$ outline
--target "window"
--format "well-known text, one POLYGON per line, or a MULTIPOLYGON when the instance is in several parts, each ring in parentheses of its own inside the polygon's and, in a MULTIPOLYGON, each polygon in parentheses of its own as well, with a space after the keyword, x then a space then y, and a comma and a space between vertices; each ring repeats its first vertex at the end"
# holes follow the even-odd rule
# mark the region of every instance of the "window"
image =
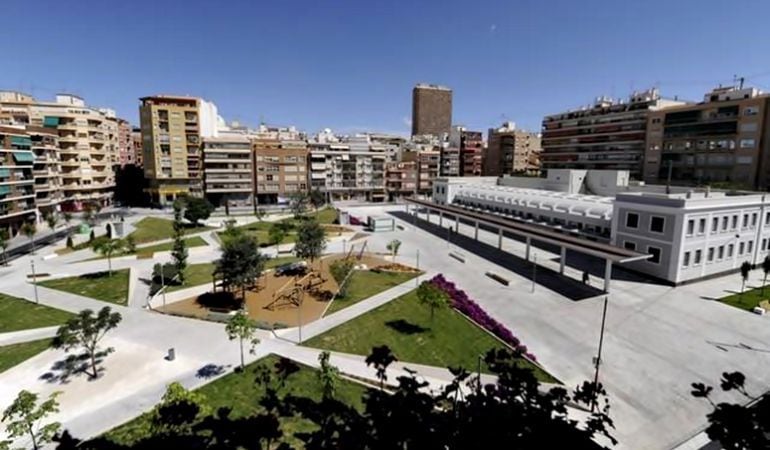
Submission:
POLYGON ((631 228, 638 228, 639 219, 639 215, 635 213, 627 213, 626 218, 626 227, 631 228))
POLYGON ((689 236, 693 234, 694 232, 694 220, 690 219, 688 222, 687 227, 687 235, 689 236))
POLYGON ((751 219, 751 226, 754 227, 757 225, 757 221, 758 217, 757 213, 753 213, 751 219))
POLYGON ((624 241, 624 248, 630 250, 635 251, 636 249, 636 243, 634 242, 628 241, 624 241))
POLYGON ((714 247, 709 247, 708 249, 707 258, 707 262, 713 262, 714 258, 714 247))
POLYGON ((753 132, 757 131, 757 123, 755 122, 750 122, 746 123, 742 123, 740 126, 740 132, 753 132))
POLYGON ((690 253, 689 251, 684 253, 683 263, 683 267, 685 267, 689 266, 690 262, 690 253))
POLYGON ((697 265, 701 263, 702 250, 699 249, 695 251, 694 260, 694 265, 697 265))
POLYGON ((732 216, 732 224, 731 229, 736 229, 737 227, 738 217, 739 216, 736 215, 732 216))
POLYGON ((753 248, 753 240, 749 240, 751 241, 748 241, 747 252, 750 254, 752 252, 753 248))
POLYGON ((743 112, 744 116, 753 116, 758 114, 759 108, 760 107, 754 106, 748 106, 743 109, 743 112))
POLYGON ((717 232, 719 223, 719 219, 715 217, 715 218, 712 219, 712 223, 711 232, 713 233, 717 232))
POLYGON ((707 219, 703 218, 699 220, 699 222, 698 233, 701 234, 705 233, 706 224, 706 220, 707 219))
POLYGON ((724 216, 722 219, 722 231, 726 231, 728 228, 728 223, 729 221, 727 216, 724 216))
POLYGON ((742 228, 744 228, 748 227, 749 214, 744 214, 743 217, 742 228))
POLYGON ((761 250, 766 250, 767 243, 767 239, 765 238, 766 239, 762 239, 761 250))
POLYGON ((655 264, 659 264, 661 259, 661 249, 656 247, 650 246, 647 247, 647 252, 651 255, 653 255, 646 261, 648 261, 655 264))
POLYGON ((664 229, 665 222, 665 218, 663 217, 657 216, 653 216, 651 217, 650 226, 650 231, 653 232, 659 233, 663 233, 664 229))
POLYGON ((745 148, 743 149, 750 148, 754 148, 755 146, 755 140, 753 139, 741 139, 739 144, 740 148, 745 148))
POLYGON ((738 254, 739 256, 743 255, 745 246, 745 243, 740 241, 738 249, 738 254))
POLYGON ((734 244, 729 244, 727 248, 727 257, 730 258, 733 256, 734 246, 734 244))
POLYGON ((721 261, 724 257, 724 245, 718 247, 717 255, 717 259, 721 261))

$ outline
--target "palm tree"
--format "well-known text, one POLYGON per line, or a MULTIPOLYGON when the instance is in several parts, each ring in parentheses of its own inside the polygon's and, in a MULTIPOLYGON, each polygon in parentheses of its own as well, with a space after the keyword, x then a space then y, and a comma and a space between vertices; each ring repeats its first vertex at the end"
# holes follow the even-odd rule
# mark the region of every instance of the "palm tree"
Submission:
POLYGON ((28 238, 30 239, 32 246, 32 253, 35 253, 36 249, 35 246, 34 237, 37 232, 36 226, 34 222, 25 222, 20 229, 20 232, 28 238))
POLYGON ((112 239, 110 240, 98 242, 93 246, 93 250, 101 254, 107 258, 108 262, 108 276, 111 276, 112 269, 111 266, 111 257, 115 254, 121 251, 125 247, 125 243, 121 240, 117 239, 112 239))

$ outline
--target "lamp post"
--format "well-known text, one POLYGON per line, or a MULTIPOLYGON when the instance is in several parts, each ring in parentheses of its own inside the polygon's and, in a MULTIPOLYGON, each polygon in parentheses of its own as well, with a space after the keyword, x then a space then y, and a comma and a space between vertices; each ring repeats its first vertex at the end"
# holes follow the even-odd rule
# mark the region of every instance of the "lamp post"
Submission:
POLYGON ((537 257, 536 253, 535 252, 533 255, 533 264, 532 283, 531 292, 533 293, 535 292, 536 280, 537 257))
POLYGON ((36 276, 34 260, 30 260, 32 274, 33 284, 34 293, 35 299, 35 303, 39 305, 39 300, 37 287, 36 282, 36 276))
POLYGON ((603 342, 608 301, 608 297, 605 296, 603 308, 602 319, 600 334, 600 338, 597 356, 595 360, 594 393, 594 396, 591 407, 591 410, 593 413, 597 405, 597 397, 599 374, 600 367, 603 342))
POLYGON ((415 278, 416 282, 416 286, 419 286, 419 257, 420 253, 419 252, 419 248, 417 248, 416 251, 416 267, 418 271, 418 275, 415 278))

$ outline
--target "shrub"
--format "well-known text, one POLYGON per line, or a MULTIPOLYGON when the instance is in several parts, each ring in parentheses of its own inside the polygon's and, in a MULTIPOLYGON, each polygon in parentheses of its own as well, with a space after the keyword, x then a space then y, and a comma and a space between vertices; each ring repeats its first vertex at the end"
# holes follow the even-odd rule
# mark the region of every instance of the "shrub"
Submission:
POLYGON ((68 236, 66 242, 66 247, 71 249, 72 247, 73 249, 74 245, 73 241, 72 236, 68 236))
POLYGON ((96 237, 95 235, 95 231, 92 229, 90 233, 89 240, 89 242, 93 242, 96 237))
POLYGON ((110 239, 112 239, 113 235, 113 232, 111 224, 107 223, 106 226, 106 236, 110 239))

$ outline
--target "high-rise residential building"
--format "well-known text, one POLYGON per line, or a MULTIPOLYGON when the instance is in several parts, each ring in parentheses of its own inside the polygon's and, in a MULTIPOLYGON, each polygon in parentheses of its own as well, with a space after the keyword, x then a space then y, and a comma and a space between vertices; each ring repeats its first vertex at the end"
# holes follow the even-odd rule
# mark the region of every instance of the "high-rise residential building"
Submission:
POLYGON ((312 189, 318 189, 334 199, 358 199, 372 201, 382 201, 386 198, 385 183, 385 167, 391 156, 388 151, 384 151, 377 145, 372 147, 370 137, 366 135, 357 135, 340 139, 333 135, 330 130, 325 130, 308 143, 310 154, 310 180, 312 189))
POLYGON ((673 184, 725 183, 730 186, 765 190, 770 187, 770 141, 767 109, 770 105, 770 96, 755 89, 731 86, 717 88, 705 94, 703 102, 672 107, 650 112, 648 117, 647 144, 645 150, 644 181, 665 183, 670 178, 673 184))
POLYGON ((482 171, 482 163, 484 148, 482 133, 477 131, 470 131, 461 126, 452 126, 449 136, 449 148, 459 149, 460 176, 480 176, 482 171))
POLYGON ((282 203, 287 200, 289 196, 298 192, 307 192, 309 183, 308 178, 309 171, 307 167, 308 155, 308 143, 304 140, 286 139, 282 140, 262 139, 255 139, 252 143, 254 158, 254 168, 256 184, 256 190, 257 205, 282 203))
POLYGON ((15 92, 0 92, 0 115, 6 123, 10 120, 17 125, 43 127, 55 130, 58 136, 60 174, 62 183, 63 199, 60 208, 67 211, 79 211, 87 204, 96 203, 103 207, 111 205, 115 183, 113 167, 117 162, 117 121, 112 110, 100 110, 86 105, 84 100, 78 96, 67 94, 58 94, 54 102, 39 101, 28 95, 15 92))
POLYGON ((609 169, 628 170, 633 178, 642 179, 642 162, 645 151, 645 145, 647 122, 649 112, 664 107, 683 104, 674 100, 663 99, 656 88, 632 94, 627 101, 618 101, 605 97, 599 97, 592 106, 547 116, 542 121, 542 150, 540 158, 544 169, 560 168, 577 169, 609 169))
POLYGON ((141 127, 132 127, 131 132, 131 140, 134 165, 138 167, 143 167, 143 155, 142 140, 141 127))
POLYGON ((462 176, 462 166, 460 149, 456 147, 450 147, 445 145, 440 147, 440 175, 445 177, 462 176))
POLYGON ((440 136, 449 132, 452 124, 452 90, 446 87, 442 86, 426 84, 418 84, 413 88, 412 99, 412 135, 431 135, 440 136))
POLYGON ((16 236, 24 222, 33 222, 37 221, 34 185, 35 182, 33 172, 35 157, 32 151, 32 142, 27 132, 21 127, 12 127, 0 126, 0 227, 9 230, 10 236, 16 236))
POLYGON ((499 176, 517 173, 538 173, 540 165, 539 159, 541 148, 541 140, 539 134, 517 128, 513 122, 505 122, 501 127, 489 129, 486 149, 482 163, 482 175, 487 176, 499 176))
POLYGON ((403 154, 401 161, 386 162, 386 189, 391 200, 400 197, 410 196, 414 195, 417 190, 418 176, 418 165, 416 158, 410 161, 406 160, 408 154, 403 154))
POLYGON ((35 156, 33 170, 35 198, 36 206, 42 216, 58 211, 61 203, 64 199, 60 163, 58 136, 57 130, 53 128, 28 125, 26 131, 30 138, 32 150, 35 156))
POLYGON ((217 109, 214 104, 198 98, 191 97, 159 95, 141 98, 140 119, 143 147, 143 164, 145 175, 149 182, 149 192, 153 201, 162 204, 172 203, 179 195, 190 195, 199 197, 203 195, 201 154, 200 147, 202 137, 218 137, 218 120, 217 109))
POLYGON ((135 154, 135 145, 133 140, 134 138, 132 128, 129 122, 123 119, 117 118, 117 124, 118 140, 117 144, 118 154, 118 163, 120 167, 124 167, 126 165, 136 165, 135 154))
POLYGON ((254 182, 252 141, 246 134, 235 132, 221 131, 218 137, 210 137, 204 138, 202 147, 203 157, 204 189, 206 198, 215 206, 223 206, 228 205, 238 207, 252 206, 254 202, 255 187, 254 182))

